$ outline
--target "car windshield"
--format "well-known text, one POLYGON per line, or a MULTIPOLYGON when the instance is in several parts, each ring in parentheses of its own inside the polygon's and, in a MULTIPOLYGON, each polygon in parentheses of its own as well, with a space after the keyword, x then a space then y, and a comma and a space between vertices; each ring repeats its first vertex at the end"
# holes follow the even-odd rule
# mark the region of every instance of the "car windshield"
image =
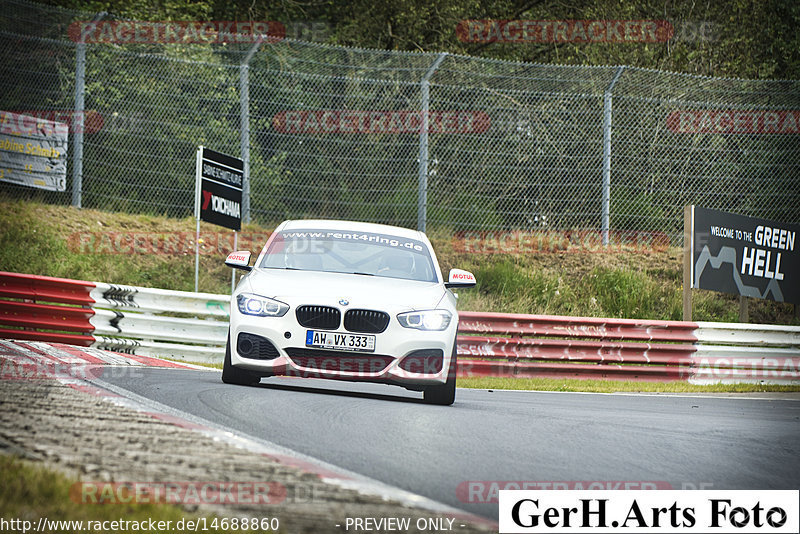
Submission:
POLYGON ((272 269, 291 269, 353 274, 432 282, 438 282, 428 245, 421 241, 387 234, 321 229, 298 231, 283 231, 274 236, 259 266, 272 269))

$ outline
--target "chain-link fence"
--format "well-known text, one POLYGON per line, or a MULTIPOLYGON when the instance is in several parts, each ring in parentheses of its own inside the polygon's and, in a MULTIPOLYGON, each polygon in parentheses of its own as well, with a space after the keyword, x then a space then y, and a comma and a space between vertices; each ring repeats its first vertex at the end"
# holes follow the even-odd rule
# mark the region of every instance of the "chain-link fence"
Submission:
POLYGON ((528 64, 431 53, 413 53, 345 48, 286 39, 206 44, 77 43, 69 24, 103 17, 15 0, 1 0, 0 41, 5 56, 0 66, 0 110, 15 112, 74 110, 82 86, 84 116, 96 124, 70 136, 66 191, 41 191, 0 182, 2 193, 100 209, 185 216, 193 213, 195 149, 200 144, 238 157, 249 148, 250 214, 253 220, 266 223, 297 217, 342 218, 445 230, 566 230, 663 232, 680 243, 683 205, 693 204, 793 223, 800 221, 800 82, 717 79, 625 67, 583 67, 528 64), (82 138, 82 158, 74 158, 82 138))

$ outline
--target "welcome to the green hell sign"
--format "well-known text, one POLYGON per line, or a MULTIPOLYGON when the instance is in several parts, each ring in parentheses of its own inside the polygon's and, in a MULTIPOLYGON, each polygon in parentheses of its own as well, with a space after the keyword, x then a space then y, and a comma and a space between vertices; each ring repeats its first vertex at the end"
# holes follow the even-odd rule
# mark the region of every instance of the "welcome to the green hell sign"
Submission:
POLYGON ((766 278, 773 278, 777 280, 784 280, 784 274, 781 270, 781 262, 782 252, 777 252, 773 257, 773 249, 794 252, 796 232, 781 228, 766 226, 757 226, 754 233, 717 226, 711 226, 711 236, 728 239, 736 239, 746 242, 754 242, 757 246, 765 248, 744 247, 741 261, 740 274, 766 278))
POLYGON ((800 303, 800 251, 796 251, 796 238, 800 228, 797 224, 777 222, 692 206, 691 211, 691 287, 718 291, 750 297, 769 299, 781 302, 800 303))

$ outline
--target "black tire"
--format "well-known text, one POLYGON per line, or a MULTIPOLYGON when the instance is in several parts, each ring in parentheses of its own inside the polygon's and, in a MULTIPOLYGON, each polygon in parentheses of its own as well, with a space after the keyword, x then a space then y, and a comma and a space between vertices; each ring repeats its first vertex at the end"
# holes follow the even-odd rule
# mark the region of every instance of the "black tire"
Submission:
POLYGON ((246 370, 233 367, 231 362, 230 339, 227 340, 226 347, 226 351, 223 364, 222 377, 222 381, 227 384, 246 385, 254 385, 260 383, 260 375, 254 373, 246 370))
POLYGON ((455 342, 448 372, 448 376, 446 382, 442 385, 429 387, 424 390, 423 395, 424 402, 428 404, 447 406, 454 404, 456 389, 457 359, 457 350, 455 342))

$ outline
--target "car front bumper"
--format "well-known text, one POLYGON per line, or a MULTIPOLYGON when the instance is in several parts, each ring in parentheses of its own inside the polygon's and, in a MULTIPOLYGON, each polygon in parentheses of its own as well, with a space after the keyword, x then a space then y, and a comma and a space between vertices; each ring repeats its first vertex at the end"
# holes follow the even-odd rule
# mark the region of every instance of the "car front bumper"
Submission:
MULTIPOLYGON (((442 331, 426 331, 404 328, 392 316, 385 332, 365 335, 375 335, 375 352, 345 351, 306 347, 306 334, 309 329, 298 324, 291 309, 284 317, 259 317, 242 314, 234 307, 232 311, 229 342, 231 350, 231 362, 233 366, 270 375, 279 375, 373 382, 384 382, 412 387, 440 385, 446 381, 457 330, 457 318, 455 314, 448 328, 442 331), (269 341, 274 348, 266 359, 258 358, 251 354, 242 354, 238 341, 241 333, 259 336, 269 341)), ((341 328, 327 331, 344 334, 353 334, 341 328)))

